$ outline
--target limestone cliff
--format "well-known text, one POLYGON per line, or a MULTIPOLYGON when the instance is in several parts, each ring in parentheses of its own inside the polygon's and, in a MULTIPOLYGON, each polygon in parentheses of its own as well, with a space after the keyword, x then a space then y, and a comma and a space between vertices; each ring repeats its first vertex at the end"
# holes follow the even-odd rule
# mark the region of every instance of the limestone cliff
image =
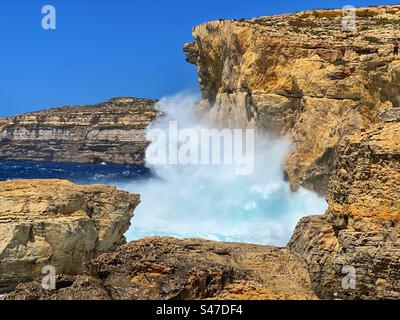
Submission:
POLYGON ((301 254, 307 260, 314 286, 318 295, 324 298, 332 298, 369 299, 383 298, 400 299, 400 109, 392 109, 391 112, 382 112, 380 117, 381 121, 367 130, 347 137, 339 146, 338 158, 334 165, 334 174, 331 180, 328 195, 329 209, 325 215, 304 218, 298 225, 289 245, 291 249, 301 254), (342 280, 349 265, 355 272, 355 287, 350 289, 343 288, 342 280))
POLYGON ((356 30, 348 31, 342 29, 342 10, 321 10, 236 21, 216 21, 200 25, 193 30, 194 42, 184 45, 188 61, 197 65, 203 98, 198 108, 204 118, 221 126, 254 127, 276 135, 289 137, 294 145, 286 160, 285 171, 294 188, 301 185, 326 195, 330 207, 324 215, 302 218, 288 246, 306 260, 315 292, 321 298, 359 299, 400 298, 400 223, 400 60, 392 56, 393 42, 400 35, 400 5, 382 7, 361 8, 356 11, 356 30), (350 276, 353 282, 345 284, 346 276, 350 276))
MULTIPOLYGON (((392 42, 400 25, 400 6, 357 9, 357 31, 346 32, 341 29, 342 12, 338 10, 323 10, 237 21, 217 21, 204 24, 194 29, 195 42, 185 45, 188 60, 198 66, 203 99, 199 107, 205 119, 223 126, 255 127, 279 136, 288 136, 294 144, 284 166, 294 188, 301 185, 327 195, 329 208, 325 215, 302 218, 287 248, 273 248, 255 245, 218 243, 202 240, 180 240, 168 238, 151 238, 133 242, 89 261, 80 276, 65 276, 66 271, 61 267, 55 292, 42 290, 38 281, 21 285, 5 299, 306 299, 315 299, 313 288, 318 297, 332 299, 351 299, 400 298, 400 98, 400 62, 391 56, 392 42), (345 276, 354 271, 354 282, 347 288, 343 282, 345 276)), ((23 263, 23 270, 37 271, 31 257, 47 257, 45 262, 57 263, 58 254, 75 268, 75 261, 86 261, 100 242, 79 242, 77 258, 64 253, 77 251, 63 247, 62 237, 75 240, 74 235, 89 234, 99 226, 99 217, 107 217, 106 212, 126 212, 134 204, 129 195, 112 190, 123 197, 123 201, 97 200, 91 187, 68 186, 90 197, 81 202, 79 196, 67 193, 68 205, 49 205, 61 194, 49 187, 30 203, 30 190, 15 194, 12 186, 4 189, 6 196, 0 200, 7 205, 3 220, 9 227, 0 227, 0 257, 10 257, 0 262, 0 273, 7 274, 5 283, 14 277, 28 279, 12 264, 23 263), (35 227, 14 231, 14 217, 20 226, 27 220, 35 227), (73 226, 61 227, 67 218, 80 217, 73 226), (27 212, 36 212, 34 221, 29 220, 27 212), (89 231, 78 224, 82 221, 89 223, 89 231), (60 247, 45 244, 53 238, 60 247), (55 226, 41 221, 48 221, 55 220, 55 226), (49 235, 43 236, 43 230, 50 230, 49 235)), ((124 221, 122 231, 105 247, 114 247, 127 225, 124 221)), ((110 239, 99 235, 91 239, 110 239)))
POLYGON ((400 31, 400 6, 357 8, 357 31, 346 31, 342 29, 342 10, 321 10, 235 21, 214 21, 197 26, 193 30, 194 42, 186 44, 184 48, 188 61, 197 65, 203 99, 199 107, 205 118, 223 126, 257 127, 279 136, 288 136, 293 142, 292 150, 287 158, 285 169, 293 187, 302 185, 326 195, 329 178, 332 173, 337 146, 347 136, 377 121, 379 110, 399 106, 400 72, 400 63, 392 58, 392 43, 400 31))
POLYGON ((70 106, 19 115, 10 118, 0 119, 0 159, 87 163, 144 164, 145 150, 148 145, 145 133, 147 126, 156 117, 155 100, 131 98, 114 98, 104 103, 84 106, 70 106))
POLYGON ((119 191, 115 187, 98 185, 88 186, 79 186, 67 181, 59 180, 12 180, 5 182, 0 182, 0 291, 9 290, 20 282, 28 281, 40 275, 43 266, 48 265, 55 267, 57 273, 76 274, 84 262, 125 242, 124 234, 130 225, 134 208, 140 203, 139 196, 119 191))
POLYGON ((316 299, 304 261, 287 249, 246 244, 228 243, 221 243, 197 239, 178 240, 171 238, 145 238, 147 239, 132 242, 119 248, 114 252, 104 254, 86 264, 86 273, 77 277, 59 276, 57 283, 58 290, 43 290, 40 285, 40 281, 21 285, 4 299, 51 300, 90 299, 110 300, 155 299, 167 300, 210 299, 316 299))

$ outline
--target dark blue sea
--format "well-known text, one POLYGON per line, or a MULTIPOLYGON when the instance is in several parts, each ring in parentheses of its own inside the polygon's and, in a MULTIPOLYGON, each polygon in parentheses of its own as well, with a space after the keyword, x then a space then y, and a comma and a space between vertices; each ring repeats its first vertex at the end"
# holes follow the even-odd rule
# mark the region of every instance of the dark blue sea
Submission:
POLYGON ((10 179, 66 179, 79 184, 94 184, 101 183, 114 184, 140 180, 147 179, 153 176, 151 171, 144 166, 127 165, 93 164, 82 164, 60 163, 41 162, 21 161, 0 161, 0 181, 4 181, 10 179))

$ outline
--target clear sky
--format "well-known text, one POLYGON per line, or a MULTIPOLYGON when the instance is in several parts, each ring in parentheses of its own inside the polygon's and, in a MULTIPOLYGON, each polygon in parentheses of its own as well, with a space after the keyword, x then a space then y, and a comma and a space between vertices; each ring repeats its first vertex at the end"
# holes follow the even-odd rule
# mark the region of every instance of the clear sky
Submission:
POLYGON ((62 105, 97 103, 116 96, 131 96, 157 98, 184 90, 198 90, 196 69, 186 61, 182 49, 184 43, 192 40, 191 33, 192 27, 203 22, 218 19, 248 18, 270 14, 294 12, 307 9, 340 7, 350 4, 356 6, 395 4, 397 1, 368 0, 326 1, 307 1, 291 0, 281 1, 259 0, 60 0, 0 0, 0 7, 0 116, 4 116, 62 105), (44 31, 41 26, 42 7, 47 4, 54 5, 57 11, 57 29, 44 31))

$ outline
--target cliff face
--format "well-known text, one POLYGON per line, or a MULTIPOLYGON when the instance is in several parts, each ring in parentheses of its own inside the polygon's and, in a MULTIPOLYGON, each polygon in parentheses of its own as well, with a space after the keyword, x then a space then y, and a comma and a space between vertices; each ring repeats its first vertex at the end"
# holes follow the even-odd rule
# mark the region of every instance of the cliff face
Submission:
POLYGON ((292 151, 287 158, 285 169, 294 188, 301 185, 326 195, 329 178, 332 173, 337 147, 345 137, 377 121, 378 110, 399 106, 400 72, 400 63, 392 58, 392 43, 400 24, 400 5, 387 7, 357 9, 357 31, 347 32, 342 30, 342 10, 322 10, 236 21, 216 21, 203 24, 194 28, 193 33, 195 41, 185 45, 187 60, 197 65, 203 98, 199 108, 206 119, 222 126, 256 127, 280 136, 288 136, 293 142, 292 151))
POLYGON ((98 185, 88 186, 79 186, 67 181, 59 180, 14 180, 0 183, 0 292, 11 289, 20 282, 31 280, 40 275, 43 267, 49 265, 55 267, 57 273, 76 274, 83 263, 99 254, 125 243, 124 234, 130 225, 134 209, 140 202, 139 196, 119 191, 115 187, 98 185))
POLYGON ((400 6, 357 8, 356 15, 357 31, 342 31, 342 10, 322 10, 236 21, 217 21, 203 24, 193 29, 194 42, 184 45, 188 61, 197 65, 203 97, 199 110, 204 118, 221 126, 255 127, 278 136, 288 136, 294 144, 286 160, 285 169, 294 189, 300 184, 327 196, 329 208, 325 215, 305 217, 298 225, 288 247, 302 256, 307 262, 314 290, 320 298, 335 298, 352 299, 400 298, 400 236, 400 98, 400 60, 392 56, 393 42, 400 31, 400 6))
POLYGON ((400 109, 392 109, 390 113, 382 112, 381 121, 367 130, 348 137, 340 145, 338 159, 334 166, 334 174, 331 180, 328 195, 329 209, 324 216, 307 217, 300 222, 289 244, 289 248, 301 254, 306 260, 309 266, 312 280, 318 295, 325 298, 339 297, 344 298, 400 298, 400 142, 400 109), (355 288, 348 289, 342 287, 343 270, 347 265, 355 269, 355 288))
POLYGON ((54 109, 24 114, 9 118, 0 119, 0 159, 88 163, 143 164, 145 156, 145 150, 148 145, 145 133, 147 126, 156 117, 155 100, 130 98, 115 98, 97 105, 60 107, 54 109))
MULTIPOLYGON (((197 64, 203 96, 200 110, 206 119, 222 126, 256 127, 279 136, 289 136, 294 145, 285 166, 293 187, 302 185, 326 195, 330 209, 323 215, 303 218, 299 223, 287 248, 273 248, 255 245, 218 243, 202 240, 180 240, 169 238, 150 238, 128 244, 87 262, 80 276, 66 276, 61 273, 76 273, 80 264, 100 253, 123 242, 122 234, 129 225, 130 213, 138 202, 138 198, 108 187, 79 187, 67 182, 8 182, 0 185, 0 246, 0 288, 15 285, 15 278, 24 281, 40 274, 39 265, 48 264, 58 266, 57 290, 44 291, 38 281, 20 285, 6 299, 315 299, 314 291, 320 298, 343 299, 400 298, 400 108, 399 91, 400 63, 391 57, 391 41, 400 25, 400 6, 357 9, 358 32, 341 31, 341 11, 316 11, 239 21, 219 21, 204 24, 194 29, 195 42, 185 46, 189 61, 197 64)), ((85 130, 94 130, 98 123, 90 117, 84 124, 85 130)), ((19 128, 18 121, 11 126, 7 118, 0 123, 11 131, 19 128)), ((38 146, 43 133, 30 137, 38 146)), ((125 128, 141 115, 137 114, 134 119, 119 124, 125 128)), ((111 150, 108 143, 107 152, 96 151, 95 156, 106 154, 111 150)), ((115 136, 101 126, 110 140, 115 136)), ((34 116, 33 125, 42 118, 34 116)), ((100 118, 110 116, 107 110, 100 118)), ((47 123, 51 123, 51 117, 45 116, 47 123)), ((30 122, 28 114, 24 127, 30 122)), ((73 126, 79 127, 75 118, 73 126)))
POLYGON ((21 285, 5 299, 47 299, 54 300, 73 299, 130 300, 155 299, 159 300, 218 299, 317 299, 311 288, 310 279, 304 261, 287 249, 245 244, 221 243, 196 239, 179 240, 171 238, 145 238, 147 239, 132 242, 119 248, 114 253, 106 253, 87 263, 85 274, 75 277, 60 276, 57 282, 59 286, 58 290, 42 290, 39 281, 21 285))

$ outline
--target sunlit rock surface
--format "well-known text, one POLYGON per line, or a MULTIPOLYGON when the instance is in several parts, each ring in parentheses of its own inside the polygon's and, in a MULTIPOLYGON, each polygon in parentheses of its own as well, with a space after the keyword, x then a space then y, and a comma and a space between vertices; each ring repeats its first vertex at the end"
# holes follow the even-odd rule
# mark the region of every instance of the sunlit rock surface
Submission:
POLYGON ((11 289, 20 282, 28 281, 40 275, 44 266, 49 265, 53 266, 58 274, 74 274, 78 273, 83 263, 101 253, 112 249, 126 242, 124 234, 129 227, 134 208, 139 204, 140 200, 139 196, 120 191, 114 187, 105 185, 79 186, 65 180, 14 180, 0 183, 0 292, 11 289))
POLYGON ((392 43, 400 23, 400 6, 357 8, 357 31, 344 31, 342 27, 343 10, 324 10, 310 11, 287 15, 277 15, 246 20, 230 21, 219 20, 202 24, 193 29, 194 42, 185 44, 185 49, 188 61, 197 65, 203 99, 199 108, 205 119, 223 126, 257 127, 280 136, 289 136, 294 144, 286 161, 285 169, 293 187, 301 185, 325 195, 332 172, 337 146, 347 136, 377 121, 379 110, 399 107, 400 73, 400 62, 392 56, 392 43))
POLYGON ((303 256, 309 265, 312 280, 318 295, 324 298, 328 298, 399 299, 400 295, 400 118, 392 114, 389 121, 379 123, 362 132, 348 137, 339 147, 339 157, 334 166, 334 174, 331 180, 328 197, 329 209, 325 215, 308 217, 301 220, 290 242, 289 247, 303 256), (349 267, 355 270, 355 288, 343 288, 342 281, 349 267))
POLYGON ((288 299, 317 299, 311 288, 310 280, 305 262, 295 254, 286 249, 255 245, 232 243, 222 243, 197 239, 178 240, 171 238, 145 238, 147 239, 132 242, 119 248, 114 252, 104 254, 86 264, 86 274, 76 277, 59 276, 57 290, 43 290, 38 281, 18 286, 15 292, 6 297, 6 299, 60 299, 141 300, 156 299, 167 300, 208 299, 260 299, 265 300, 288 299))

